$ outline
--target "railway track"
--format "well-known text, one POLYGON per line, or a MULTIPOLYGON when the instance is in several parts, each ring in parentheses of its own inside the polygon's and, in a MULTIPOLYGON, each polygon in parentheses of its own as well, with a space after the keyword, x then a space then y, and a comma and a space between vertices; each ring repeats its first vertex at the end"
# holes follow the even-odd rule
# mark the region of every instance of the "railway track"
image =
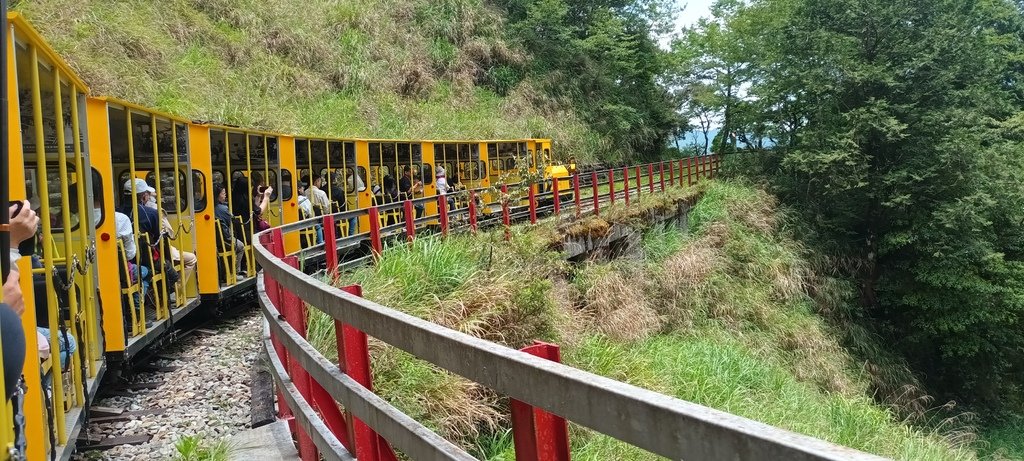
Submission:
POLYGON ((180 333, 174 341, 137 360, 128 372, 110 380, 92 407, 89 423, 78 440, 79 450, 75 458, 82 460, 109 459, 166 460, 174 457, 176 441, 187 436, 196 436, 209 441, 229 437, 250 427, 251 369, 259 351, 260 316, 253 309, 234 309, 230 314, 198 323, 180 333))

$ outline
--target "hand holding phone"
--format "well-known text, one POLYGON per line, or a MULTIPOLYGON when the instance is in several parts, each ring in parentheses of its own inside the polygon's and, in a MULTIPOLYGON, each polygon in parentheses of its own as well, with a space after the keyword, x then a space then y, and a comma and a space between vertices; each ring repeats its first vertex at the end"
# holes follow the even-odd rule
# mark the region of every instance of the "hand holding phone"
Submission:
POLYGON ((10 239, 12 247, 17 246, 22 242, 32 238, 35 234, 39 224, 39 218, 36 214, 30 207, 28 201, 19 201, 11 203, 9 210, 10 239))

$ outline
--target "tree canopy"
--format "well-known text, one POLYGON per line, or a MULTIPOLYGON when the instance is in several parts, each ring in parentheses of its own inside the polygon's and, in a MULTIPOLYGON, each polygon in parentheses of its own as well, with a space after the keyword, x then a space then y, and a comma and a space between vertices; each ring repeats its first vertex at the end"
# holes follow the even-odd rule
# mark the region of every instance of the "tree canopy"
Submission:
POLYGON ((660 155, 678 121, 672 94, 662 82, 668 62, 664 51, 659 48, 656 38, 668 31, 672 24, 673 1, 667 0, 499 0, 499 4, 507 10, 511 29, 509 35, 519 40, 534 58, 526 70, 544 76, 547 91, 575 108, 592 127, 611 140, 603 159, 613 161, 637 157, 660 155))
POLYGON ((723 127, 712 149, 732 156, 744 173, 762 178, 810 224, 809 241, 842 262, 841 269, 858 282, 862 315, 894 344, 938 392, 981 403, 1021 407, 1024 381, 1024 178, 1021 76, 1024 30, 1020 5, 1004 0, 721 0, 708 18, 675 43, 674 83, 691 98, 680 106, 688 117, 710 111, 723 127))

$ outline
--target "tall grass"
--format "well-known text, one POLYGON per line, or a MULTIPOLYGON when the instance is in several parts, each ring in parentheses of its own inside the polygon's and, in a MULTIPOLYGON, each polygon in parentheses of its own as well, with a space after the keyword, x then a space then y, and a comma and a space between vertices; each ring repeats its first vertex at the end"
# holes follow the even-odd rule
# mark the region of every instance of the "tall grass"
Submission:
POLYGON ((552 137, 556 142, 554 153, 586 160, 608 143, 606 137, 589 129, 578 117, 538 90, 540 83, 529 79, 502 90, 500 97, 488 82, 488 71, 526 62, 530 57, 503 39, 503 18, 496 9, 478 0, 416 0, 404 2, 373 0, 270 2, 247 0, 183 0, 116 2, 105 0, 33 0, 14 3, 98 94, 115 96, 190 118, 311 135, 401 138, 497 138, 552 137))
POLYGON ((1016 415, 990 424, 982 433, 982 441, 978 444, 980 453, 984 455, 985 459, 1000 460, 1024 460, 1024 416, 1016 415))

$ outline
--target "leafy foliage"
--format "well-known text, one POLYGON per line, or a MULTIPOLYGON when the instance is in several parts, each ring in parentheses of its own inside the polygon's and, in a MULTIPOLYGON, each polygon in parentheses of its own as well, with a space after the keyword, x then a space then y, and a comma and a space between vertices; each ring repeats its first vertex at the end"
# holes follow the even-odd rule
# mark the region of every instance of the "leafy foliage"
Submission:
POLYGON ((720 153, 746 152, 732 161, 734 171, 766 178, 783 200, 801 211, 810 228, 804 237, 840 262, 840 270, 858 281, 863 319, 873 321, 935 388, 948 397, 1012 409, 1024 409, 1024 334, 1024 244, 1021 175, 1019 79, 1024 19, 1018 6, 1006 0, 833 0, 762 0, 744 3, 719 1, 714 18, 700 24, 677 48, 680 76, 711 89, 710 106, 724 117, 724 135, 714 146, 720 153))
POLYGON ((532 73, 543 76, 547 92, 565 98, 597 132, 608 134, 610 138, 609 152, 603 156, 603 160, 622 160, 639 156, 654 157, 661 154, 668 138, 677 122, 672 95, 666 89, 661 79, 666 68, 667 61, 654 36, 665 33, 671 25, 673 2, 666 0, 500 0, 500 4, 507 10, 511 32, 535 58, 529 67, 532 73))

